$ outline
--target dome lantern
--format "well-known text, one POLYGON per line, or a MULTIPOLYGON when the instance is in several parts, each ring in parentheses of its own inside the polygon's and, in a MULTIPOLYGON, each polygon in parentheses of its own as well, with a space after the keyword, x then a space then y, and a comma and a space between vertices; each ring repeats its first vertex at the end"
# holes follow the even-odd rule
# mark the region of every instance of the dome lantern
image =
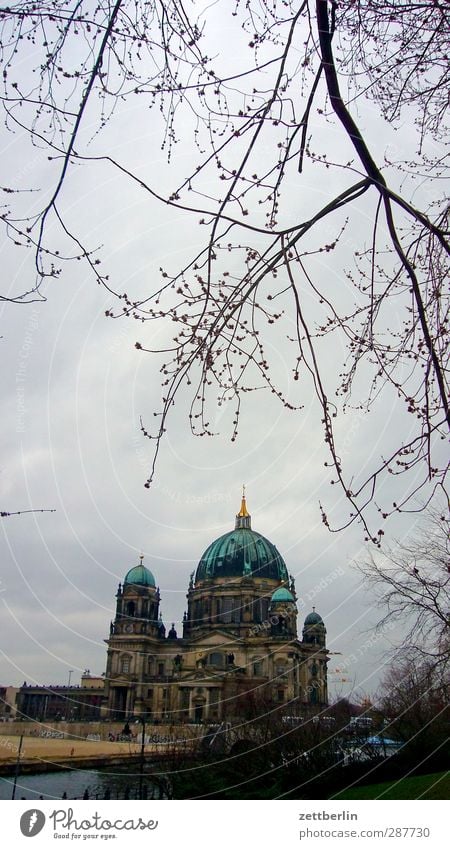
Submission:
POLYGON ((251 516, 248 511, 246 506, 245 485, 243 485, 243 490, 240 510, 236 517, 235 525, 235 529, 245 528, 247 529, 251 529, 251 516))

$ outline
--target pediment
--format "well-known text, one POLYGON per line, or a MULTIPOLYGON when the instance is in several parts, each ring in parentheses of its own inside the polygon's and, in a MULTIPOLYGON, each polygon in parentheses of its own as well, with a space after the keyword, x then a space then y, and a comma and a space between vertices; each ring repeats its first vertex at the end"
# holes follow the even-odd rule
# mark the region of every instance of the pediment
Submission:
POLYGON ((218 629, 209 632, 206 634, 196 636, 185 640, 185 650, 189 650, 189 647, 193 647, 197 650, 204 647, 205 649, 221 647, 225 650, 237 644, 241 644, 245 641, 242 638, 223 630, 218 629))
POLYGON ((197 686, 206 686, 212 683, 218 685, 226 675, 225 670, 219 671, 206 668, 196 668, 198 669, 188 671, 177 679, 178 686, 182 686, 186 683, 195 682, 197 686))

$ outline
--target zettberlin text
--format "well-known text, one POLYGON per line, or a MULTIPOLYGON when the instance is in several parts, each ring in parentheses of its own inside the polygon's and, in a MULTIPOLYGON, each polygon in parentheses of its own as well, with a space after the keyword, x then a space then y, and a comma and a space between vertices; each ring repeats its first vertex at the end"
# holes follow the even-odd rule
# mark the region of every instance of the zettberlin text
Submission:
POLYGON ((351 820, 358 820, 358 814, 348 811, 334 812, 330 813, 326 811, 315 811, 313 812, 299 813, 299 820, 303 821, 308 820, 324 821, 327 820, 342 820, 346 821, 351 820))

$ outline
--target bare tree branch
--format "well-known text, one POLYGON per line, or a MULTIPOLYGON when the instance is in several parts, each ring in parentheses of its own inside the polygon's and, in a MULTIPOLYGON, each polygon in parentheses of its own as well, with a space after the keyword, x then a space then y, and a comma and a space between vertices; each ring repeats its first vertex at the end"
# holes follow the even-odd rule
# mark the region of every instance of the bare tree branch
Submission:
MULTIPOLYGON (((313 392, 335 482, 348 500, 349 512, 337 527, 361 522, 367 539, 380 543, 384 529, 374 527, 370 504, 383 520, 398 510, 418 510, 446 485, 448 465, 441 448, 449 426, 448 293, 445 284, 449 250, 448 205, 441 188, 445 165, 441 149, 448 104, 449 5, 438 0, 405 3, 397 0, 316 0, 237 3, 229 17, 229 4, 215 5, 196 20, 175 0, 95 2, 52 0, 38 4, 22 0, 0 10, 0 59, 3 71, 2 102, 6 131, 25 134, 50 168, 41 208, 29 214, 23 185, 4 186, 0 218, 15 248, 34 251, 37 280, 27 281, 22 292, 5 292, 0 298, 22 304, 47 298, 50 284, 71 261, 81 261, 112 299, 107 317, 152 322, 166 323, 172 338, 158 353, 144 338, 135 344, 139 351, 165 355, 161 368, 162 399, 154 433, 141 418, 142 433, 153 441, 154 452, 146 487, 152 483, 160 446, 179 392, 190 391, 189 425, 194 436, 213 435, 210 408, 231 402, 234 411, 231 439, 237 439, 244 396, 264 389, 275 395, 286 410, 299 414, 313 392), (102 250, 68 214, 69 174, 78 164, 112 170, 122 189, 141 190, 153 212, 161 204, 182 214, 187 226, 204 228, 203 243, 175 269, 153 269, 152 284, 145 295, 121 291, 120 282, 102 264, 102 250), (150 110, 169 164, 177 163, 177 145, 186 124, 197 162, 175 178, 169 170, 164 188, 132 160, 101 148, 102 135, 132 97, 150 110), (392 444, 388 439, 363 475, 353 468, 335 425, 349 412, 368 413, 386 397, 409 415, 407 434, 392 444), (377 104, 382 118, 399 126, 409 117, 417 152, 411 162, 379 151, 377 138, 359 127, 352 113, 369 98, 377 104), (224 16, 249 45, 232 69, 209 31, 213 13, 224 16), (288 361, 293 384, 282 392, 267 353, 273 329, 288 361), (304 204, 312 173, 326 174, 325 198, 304 204), (330 253, 341 282, 325 280, 320 259, 330 253), (404 484, 388 504, 381 485, 386 475, 404 484), (430 198, 415 196, 415 173, 429 188, 430 198), (344 362, 330 364, 327 346, 332 339, 344 362), (305 293, 315 304, 314 312, 306 309, 305 293)), ((326 506, 321 507, 323 522, 333 528, 326 506)))

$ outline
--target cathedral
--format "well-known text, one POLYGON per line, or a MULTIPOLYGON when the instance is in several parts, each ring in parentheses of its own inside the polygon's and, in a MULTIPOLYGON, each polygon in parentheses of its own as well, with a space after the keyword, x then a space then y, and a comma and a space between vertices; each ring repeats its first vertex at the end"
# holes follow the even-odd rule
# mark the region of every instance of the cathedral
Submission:
POLYGON ((182 635, 178 634, 173 624, 167 632, 160 613, 160 593, 153 574, 142 561, 129 570, 117 590, 115 619, 110 626, 102 713, 104 718, 122 719, 134 716, 167 723, 220 722, 280 710, 282 716, 294 717, 327 706, 327 667, 326 630, 321 617, 314 610, 305 618, 301 640, 297 635, 297 613, 295 585, 277 548, 264 536, 253 530, 244 493, 234 529, 210 543, 190 579, 182 635))

